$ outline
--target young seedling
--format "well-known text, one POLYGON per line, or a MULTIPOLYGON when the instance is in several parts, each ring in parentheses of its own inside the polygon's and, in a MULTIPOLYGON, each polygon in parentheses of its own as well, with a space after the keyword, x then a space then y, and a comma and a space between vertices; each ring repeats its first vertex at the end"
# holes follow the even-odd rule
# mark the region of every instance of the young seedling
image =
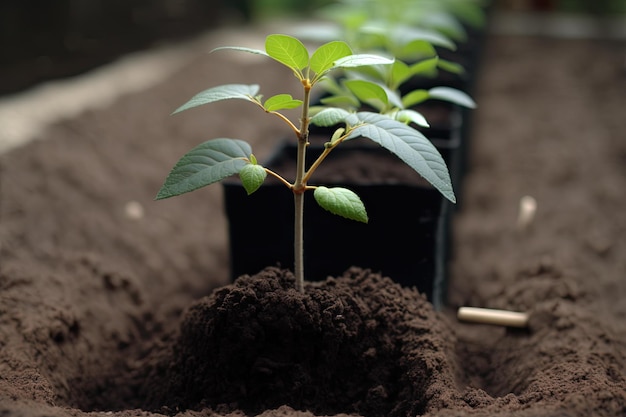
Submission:
POLYGON ((206 104, 228 99, 239 99, 253 103, 266 113, 276 116, 290 128, 297 142, 296 176, 291 182, 272 170, 259 164, 248 143, 240 139, 222 138, 211 139, 197 146, 182 157, 173 168, 155 198, 164 199, 192 191, 237 174, 248 194, 255 193, 269 175, 275 177, 293 193, 295 216, 294 244, 296 288, 302 292, 304 288, 303 245, 303 218, 304 196, 307 191, 313 191, 314 198, 322 208, 349 219, 367 223, 368 217, 363 203, 355 193, 342 187, 315 186, 309 183, 315 171, 329 154, 343 142, 360 137, 368 138, 395 154, 412 168, 451 201, 455 202, 450 176, 444 160, 431 142, 418 131, 385 115, 371 112, 353 112, 338 108, 326 108, 313 116, 309 114, 311 90, 332 71, 340 69, 393 64, 393 59, 371 54, 354 54, 346 42, 332 41, 319 47, 311 54, 299 39, 284 34, 272 34, 265 39, 265 50, 236 47, 220 47, 215 50, 233 50, 266 56, 289 68, 302 87, 302 99, 294 99, 290 94, 280 94, 264 99, 259 93, 259 85, 231 84, 214 87, 197 94, 176 110, 173 114, 206 104), (305 164, 310 123, 331 126, 341 123, 345 125, 334 132, 315 161, 308 168, 305 164), (298 126, 280 111, 301 107, 301 115, 298 126))

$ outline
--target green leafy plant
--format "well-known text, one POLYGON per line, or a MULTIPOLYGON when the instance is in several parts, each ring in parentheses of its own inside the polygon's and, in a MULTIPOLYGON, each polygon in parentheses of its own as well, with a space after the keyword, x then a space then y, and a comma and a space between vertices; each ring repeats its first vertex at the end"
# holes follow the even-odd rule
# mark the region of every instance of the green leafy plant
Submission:
POLYGON ((401 86, 417 74, 434 67, 438 59, 436 57, 410 65, 396 59, 392 65, 377 65, 351 71, 342 79, 327 78, 323 81, 327 96, 320 98, 321 103, 347 109, 358 109, 364 103, 378 112, 405 123, 414 123, 419 126, 428 127, 428 120, 414 107, 430 99, 436 99, 449 102, 463 107, 472 108, 476 107, 474 100, 465 92, 451 87, 441 86, 424 89, 420 88, 402 94, 401 86))
POLYGON ((294 35, 322 43, 332 39, 346 40, 356 51, 386 51, 398 60, 404 60, 410 67, 414 75, 433 78, 437 76, 440 70, 462 76, 466 69, 461 64, 441 57, 437 50, 456 51, 458 44, 468 41, 467 28, 482 29, 486 22, 485 7, 491 0, 396 0, 392 2, 385 0, 336 0, 329 5, 319 8, 316 13, 322 20, 296 28, 294 35))
POLYGON ((199 93, 175 110, 173 114, 207 104, 229 99, 245 100, 254 104, 266 113, 276 116, 290 128, 297 142, 296 176, 291 182, 278 173, 260 164, 255 157, 249 144, 241 139, 221 138, 211 139, 197 146, 182 157, 173 168, 155 198, 164 199, 192 191, 237 174, 248 194, 255 192, 263 183, 268 175, 275 177, 293 193, 295 216, 294 245, 296 286, 299 291, 304 289, 303 244, 303 218, 304 196, 307 191, 313 191, 314 198, 321 207, 337 215, 360 222, 368 222, 367 212, 360 198, 352 191, 344 188, 311 185, 310 181, 317 168, 334 149, 342 143, 360 137, 368 138, 389 150, 412 168, 451 201, 456 201, 447 167, 439 152, 423 134, 409 126, 386 115, 373 112, 356 112, 334 107, 325 108, 313 116, 309 113, 311 90, 333 71, 341 69, 385 65, 392 65, 394 60, 383 56, 368 54, 355 54, 346 42, 333 40, 320 46, 311 54, 298 38, 281 34, 273 34, 266 37, 264 50, 241 47, 220 47, 215 50, 231 50, 264 55, 289 68, 302 87, 303 95, 299 100, 288 94, 279 94, 265 99, 259 94, 260 86, 253 84, 232 84, 213 87, 199 93), (319 155, 310 166, 305 166, 310 123, 326 126, 345 125, 334 132, 319 155), (301 108, 299 124, 293 122, 280 111, 301 108))
POLYGON ((352 40, 362 45, 362 35, 370 31, 365 28, 378 28, 384 30, 380 33, 391 34, 391 37, 401 36, 405 39, 422 37, 426 36, 431 43, 441 46, 449 47, 451 41, 462 42, 467 39, 466 26, 477 28, 483 27, 486 21, 485 6, 489 0, 396 0, 392 2, 387 0, 337 0, 329 5, 319 8, 317 12, 324 19, 339 24, 334 27, 334 31, 340 30, 352 40))

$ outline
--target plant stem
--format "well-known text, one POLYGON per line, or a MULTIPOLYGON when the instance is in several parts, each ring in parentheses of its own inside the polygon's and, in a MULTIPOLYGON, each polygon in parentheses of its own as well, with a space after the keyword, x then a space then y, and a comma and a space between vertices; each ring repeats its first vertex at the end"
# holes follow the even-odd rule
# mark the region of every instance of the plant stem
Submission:
POLYGON ((304 293, 304 275, 303 252, 303 219, 304 197, 304 193, 300 193, 294 192, 295 221, 294 226, 294 251, 295 261, 294 270, 296 282, 296 288, 299 292, 304 293))
POLYGON ((304 87, 304 94, 301 119, 300 121, 301 125, 298 135, 297 164, 296 173, 296 178, 293 186, 295 218, 294 227, 294 271, 296 282, 296 289, 303 294, 304 291, 304 250, 303 246, 304 242, 303 231, 304 197, 306 186, 304 179, 306 167, 305 164, 306 150, 308 143, 309 119, 308 115, 311 85, 308 79, 301 80, 304 87))

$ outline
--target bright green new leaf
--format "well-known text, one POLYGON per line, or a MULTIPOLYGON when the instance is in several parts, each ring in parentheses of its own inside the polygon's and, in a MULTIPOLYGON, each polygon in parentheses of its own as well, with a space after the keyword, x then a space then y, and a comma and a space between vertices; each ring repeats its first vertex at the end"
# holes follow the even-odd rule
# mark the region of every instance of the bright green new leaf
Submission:
POLYGON ((365 223, 368 223, 368 216, 364 205, 360 198, 353 191, 339 187, 328 188, 323 186, 318 186, 314 192, 314 197, 318 204, 323 208, 334 214, 341 216, 345 218, 365 223))
POLYGON ((367 137, 393 153, 412 168, 451 201, 456 202, 449 173, 445 162, 437 149, 424 135, 415 129, 387 116, 375 113, 365 112, 355 114, 361 122, 345 140, 361 137, 367 137))
POLYGON ((375 65, 387 65, 392 64, 395 60, 384 57, 378 55, 368 54, 357 54, 353 55, 350 55, 339 59, 334 62, 333 68, 354 68, 362 66, 375 65))
POLYGON ((428 122, 424 116, 420 113, 414 110, 406 109, 408 110, 401 110, 396 113, 395 118, 400 121, 406 123, 411 123, 411 122, 423 127, 428 127, 430 126, 428 122))
POLYGON ((324 127, 333 126, 341 122, 345 122, 351 125, 357 124, 359 121, 355 114, 343 109, 339 108, 326 108, 321 111, 311 118, 311 123, 315 124, 315 125, 324 127))
POLYGON ((346 129, 342 127, 336 129, 332 136, 331 135, 330 144, 335 144, 344 134, 346 129))
POLYGON ((465 71, 464 67, 460 64, 451 61, 440 59, 439 59, 437 64, 438 68, 454 74, 461 74, 465 73, 465 71))
POLYGON ((436 51, 432 44, 426 41, 418 40, 414 40, 403 45, 396 53, 397 57, 405 58, 413 60, 416 59, 431 58, 437 55, 436 51))
POLYGON ((409 108, 426 100, 430 97, 428 90, 418 89, 419 90, 414 90, 408 93, 402 97, 403 108, 409 108))
POLYGON ((254 98, 259 90, 259 85, 254 84, 250 85, 240 84, 228 84, 207 89, 195 95, 187 102, 174 111, 172 114, 174 114, 196 107, 206 104, 218 101, 230 99, 241 99, 254 102, 254 98))
POLYGON ((224 138, 219 138, 207 141, 195 147, 181 158, 176 164, 170 173, 156 196, 157 200, 175 196, 192 191, 221 180, 238 172, 248 164, 247 157, 252 153, 249 144, 241 140, 224 138))
POLYGON ((265 43, 265 48, 268 55, 274 59, 290 68, 295 72, 298 73, 309 65, 309 55, 305 46, 297 39, 288 35, 274 34, 267 36, 265 43))
POLYGON ((357 79, 353 80, 348 80, 344 81, 344 85, 362 102, 370 105, 380 111, 385 110, 389 102, 387 94, 383 87, 373 82, 357 79))
POLYGON ((400 60, 396 60, 391 66, 390 79, 389 86, 394 89, 398 89, 401 85, 411 77, 411 73, 410 68, 407 64, 400 60))
POLYGON ((246 191, 248 195, 252 194, 254 192, 261 186, 265 179, 267 175, 267 173, 263 167, 259 165, 255 164, 246 164, 239 172, 239 176, 246 191))
POLYGON ((402 100, 400 95, 400 91, 396 89, 397 90, 394 90, 385 85, 381 85, 381 86, 385 91, 388 98, 388 100, 391 106, 398 108, 403 108, 402 100))
POLYGON ((267 99, 264 104, 264 108, 268 111, 276 111, 284 109, 291 109, 299 107, 303 102, 300 100, 293 99, 293 97, 289 94, 278 94, 267 99))
POLYGON ((414 64, 410 67, 410 71, 411 75, 416 75, 418 74, 428 76, 435 76, 437 73, 437 68, 439 60, 438 56, 433 58, 429 58, 418 62, 418 63, 414 64))
POLYGON ((428 90, 429 97, 432 98, 448 101, 468 108, 475 108, 476 105, 473 99, 466 93, 460 90, 449 87, 442 86, 440 87, 435 87, 428 90))
POLYGON ((333 67, 335 61, 339 59, 353 54, 351 48, 344 41, 332 41, 320 46, 312 55, 310 61, 310 68, 317 74, 321 74, 329 70, 333 67))

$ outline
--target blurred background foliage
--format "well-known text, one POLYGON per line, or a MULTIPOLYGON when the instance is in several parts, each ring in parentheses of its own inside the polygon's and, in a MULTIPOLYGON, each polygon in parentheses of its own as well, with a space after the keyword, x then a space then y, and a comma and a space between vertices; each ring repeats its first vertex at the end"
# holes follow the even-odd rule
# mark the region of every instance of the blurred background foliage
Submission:
MULTIPOLYGON (((302 20, 314 16, 313 12, 336 1, 331 0, 74 0, 0 0, 0 43, 2 50, 0 57, 0 95, 17 92, 47 80, 75 75, 111 61, 126 53, 147 48, 162 42, 181 39, 223 26, 245 25, 269 19, 294 17, 302 20)), ((506 10, 555 11, 601 14, 626 14, 626 0, 494 0, 494 6, 506 10)))

